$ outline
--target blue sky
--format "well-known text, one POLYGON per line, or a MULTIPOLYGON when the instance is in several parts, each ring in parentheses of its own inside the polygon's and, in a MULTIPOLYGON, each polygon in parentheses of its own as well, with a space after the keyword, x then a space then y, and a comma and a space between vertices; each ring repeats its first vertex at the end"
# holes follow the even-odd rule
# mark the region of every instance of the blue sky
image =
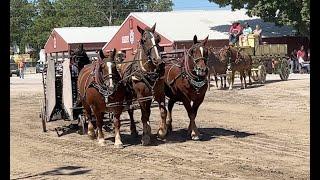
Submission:
POLYGON ((216 3, 211 3, 207 0, 172 0, 174 4, 173 9, 174 10, 212 10, 225 9, 229 9, 231 10, 230 6, 222 8, 219 8, 219 5, 215 4, 216 3))

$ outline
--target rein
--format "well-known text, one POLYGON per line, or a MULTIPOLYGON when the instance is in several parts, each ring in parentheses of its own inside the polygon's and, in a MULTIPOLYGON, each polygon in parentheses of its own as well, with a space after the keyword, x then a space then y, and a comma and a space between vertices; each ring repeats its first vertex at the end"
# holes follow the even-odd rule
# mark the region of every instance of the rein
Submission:
POLYGON ((149 49, 146 51, 144 45, 143 47, 143 43, 140 43, 140 45, 138 49, 139 50, 137 54, 135 55, 134 60, 130 61, 132 62, 134 62, 127 67, 129 67, 133 70, 131 73, 123 77, 121 81, 122 82, 130 78, 134 77, 139 78, 136 80, 139 80, 145 83, 148 88, 151 89, 152 93, 152 97, 154 93, 154 90, 153 90, 156 83, 155 83, 159 78, 159 74, 156 69, 152 72, 153 71, 148 71, 143 67, 147 64, 152 62, 150 55, 151 50, 157 45, 154 45, 149 49), (148 59, 146 62, 143 63, 141 62, 145 59, 142 58, 142 50, 143 50, 148 59), (151 83, 149 82, 150 80, 151 82, 151 83), (139 62, 141 63, 136 63, 139 62))
POLYGON ((184 66, 185 71, 184 71, 188 78, 191 84, 193 85, 197 92, 198 92, 200 88, 206 84, 207 84, 207 80, 205 77, 203 80, 199 81, 200 80, 199 76, 194 75, 191 71, 189 67, 189 61, 188 61, 190 57, 192 58, 194 64, 200 60, 201 59, 207 59, 204 57, 196 58, 196 59, 192 57, 189 52, 194 47, 191 47, 187 52, 187 56, 186 54, 186 50, 184 53, 185 58, 184 59, 184 66))

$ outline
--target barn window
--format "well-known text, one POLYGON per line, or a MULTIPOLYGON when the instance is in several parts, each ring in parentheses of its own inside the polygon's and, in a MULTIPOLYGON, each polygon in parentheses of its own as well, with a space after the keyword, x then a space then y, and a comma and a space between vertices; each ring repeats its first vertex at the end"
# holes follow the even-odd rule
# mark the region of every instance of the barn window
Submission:
POLYGON ((129 21, 129 28, 132 29, 133 29, 133 20, 131 18, 129 21))
POLYGON ((53 36, 53 48, 56 48, 56 38, 57 37, 53 36))

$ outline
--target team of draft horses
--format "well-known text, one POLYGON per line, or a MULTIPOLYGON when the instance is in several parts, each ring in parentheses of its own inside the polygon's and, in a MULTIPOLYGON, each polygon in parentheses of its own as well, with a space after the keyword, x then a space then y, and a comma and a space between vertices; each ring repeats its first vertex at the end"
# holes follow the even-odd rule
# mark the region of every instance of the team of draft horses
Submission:
MULTIPOLYGON (((219 74, 225 74, 228 69, 232 72, 231 79, 230 88, 232 88, 235 71, 240 71, 241 85, 244 89, 246 87, 245 73, 249 75, 249 83, 251 83, 250 75, 251 65, 251 58, 231 46, 225 46, 218 53, 207 47, 208 37, 198 42, 196 34, 193 38, 193 45, 184 52, 184 56, 179 58, 161 58, 159 48, 160 36, 155 33, 156 24, 151 28, 147 28, 143 29, 137 26, 138 31, 142 34, 137 51, 133 59, 129 60, 125 59, 121 63, 117 63, 117 52, 114 48, 107 56, 100 49, 98 59, 91 63, 88 57, 84 51, 76 52, 71 58, 71 62, 73 62, 78 66, 79 72, 77 80, 77 106, 83 106, 84 110, 84 114, 88 121, 88 136, 93 139, 97 139, 99 144, 103 146, 105 145, 104 135, 102 129, 104 116, 105 112, 111 112, 114 116, 114 127, 115 139, 114 146, 121 149, 123 145, 120 134, 120 116, 123 111, 125 106, 128 107, 134 102, 138 102, 141 110, 141 119, 143 126, 143 132, 141 140, 142 145, 146 145, 150 144, 151 129, 149 119, 151 110, 151 106, 153 99, 157 102, 160 114, 160 122, 157 134, 159 138, 165 138, 167 134, 172 131, 172 111, 173 107, 176 102, 182 102, 188 114, 190 121, 188 129, 188 135, 194 140, 199 140, 200 136, 195 120, 197 113, 199 107, 203 101, 208 87, 209 74, 213 73, 215 77, 219 74), (91 121, 94 115, 96 120, 94 125, 91 121), (165 100, 167 96, 168 100, 167 107, 165 100), (243 87, 242 79, 244 79, 245 87, 243 87)), ((137 137, 138 135, 134 121, 133 115, 134 111, 131 107, 127 109, 130 119, 130 128, 132 136, 137 137)))

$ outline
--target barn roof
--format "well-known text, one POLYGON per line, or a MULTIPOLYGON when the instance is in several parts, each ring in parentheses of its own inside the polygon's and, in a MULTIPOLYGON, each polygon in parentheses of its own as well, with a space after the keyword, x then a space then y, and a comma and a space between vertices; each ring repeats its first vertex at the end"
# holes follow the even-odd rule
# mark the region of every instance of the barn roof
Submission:
POLYGON ((192 39, 195 34, 198 36, 198 39, 202 39, 209 35, 209 39, 228 39, 228 31, 230 26, 232 22, 237 21, 245 21, 254 29, 256 24, 258 24, 262 27, 263 33, 263 37, 272 37, 290 35, 292 34, 292 28, 287 26, 278 27, 273 23, 266 22, 262 21, 259 17, 250 17, 245 14, 245 10, 230 11, 230 10, 198 10, 194 11, 182 11, 160 12, 136 12, 130 13, 129 17, 131 15, 136 18, 150 27, 155 23, 157 23, 156 30, 159 33, 168 38, 172 41, 184 41, 192 39))
POLYGON ((117 31, 118 30, 120 26, 104 26, 102 27, 70 27, 54 28, 54 32, 55 30, 68 44, 83 43, 105 43, 111 40, 111 39, 117 31))

